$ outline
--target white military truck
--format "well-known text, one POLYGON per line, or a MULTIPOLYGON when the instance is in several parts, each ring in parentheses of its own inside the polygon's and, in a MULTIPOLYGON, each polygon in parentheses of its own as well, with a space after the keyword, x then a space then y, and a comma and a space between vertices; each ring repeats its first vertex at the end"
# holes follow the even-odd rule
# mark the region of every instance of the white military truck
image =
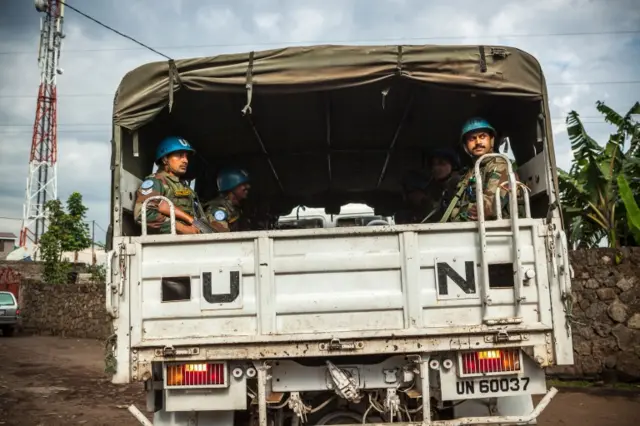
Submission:
MULTIPOLYGON (((557 391, 546 387, 544 367, 573 364, 570 316, 570 269, 567 244, 558 204, 557 177, 545 81, 539 64, 531 55, 509 46, 310 46, 154 63, 136 68, 124 77, 115 96, 112 153, 112 199, 106 306, 114 321, 109 359, 114 383, 144 382, 153 425, 274 425, 387 424, 415 425, 532 424, 557 391), (277 229, 272 218, 289 214, 296 206, 324 208, 327 215, 338 215, 343 204, 362 203, 372 207, 378 216, 392 216, 402 204, 401 179, 407 169, 425 168, 427 153, 436 146, 459 146, 461 125, 470 116, 486 117, 509 143, 520 181, 529 187, 517 196, 516 175, 509 171, 510 211, 510 219, 485 220, 482 208, 476 222, 394 225, 277 229), (245 214, 253 217, 250 231, 192 235, 150 234, 133 220, 136 189, 152 170, 156 145, 168 134, 183 137, 196 148, 187 176, 203 201, 216 196, 215 174, 222 166, 239 165, 250 171, 252 186, 245 214)), ((129 410, 144 424, 152 424, 133 405, 129 410)), ((476 191, 482 191, 481 177, 476 167, 476 191)))

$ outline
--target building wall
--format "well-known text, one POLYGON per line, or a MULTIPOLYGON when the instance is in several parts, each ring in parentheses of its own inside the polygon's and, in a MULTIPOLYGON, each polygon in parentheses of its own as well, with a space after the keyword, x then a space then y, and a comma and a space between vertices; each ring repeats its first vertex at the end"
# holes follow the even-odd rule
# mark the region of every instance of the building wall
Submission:
POLYGON ((0 239, 0 260, 5 259, 8 254, 14 249, 15 244, 15 240, 0 239))

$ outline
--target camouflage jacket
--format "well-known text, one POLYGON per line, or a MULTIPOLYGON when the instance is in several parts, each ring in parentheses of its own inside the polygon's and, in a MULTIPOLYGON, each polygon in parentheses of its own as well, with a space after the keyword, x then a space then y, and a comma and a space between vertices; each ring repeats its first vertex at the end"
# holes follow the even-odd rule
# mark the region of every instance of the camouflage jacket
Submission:
POLYGON ((424 219, 428 217, 425 223, 433 223, 438 222, 444 213, 454 195, 460 177, 455 171, 445 181, 438 181, 432 180, 425 190, 425 198, 423 198, 419 206, 407 202, 403 208, 396 214, 395 220, 398 224, 421 223, 424 219))
MULTIPOLYGON (((162 171, 146 177, 137 191, 134 212, 135 222, 141 225, 142 204, 147 198, 160 195, 165 197, 172 201, 175 207, 179 208, 189 215, 194 216, 194 209, 197 196, 186 183, 182 181, 177 177, 162 171)), ((146 217, 147 223, 147 229, 149 233, 156 233, 167 234, 171 232, 170 217, 164 215, 158 211, 158 207, 160 200, 152 200, 147 205, 146 217)))
MULTIPOLYGON (((504 187, 500 187, 503 183, 508 182, 507 165, 503 159, 498 157, 493 157, 483 162, 480 168, 482 178, 483 188, 482 200, 484 204, 485 220, 495 220, 497 217, 495 196, 501 197, 500 203, 502 207, 502 218, 509 218, 508 205, 508 195, 504 187)), ((469 211, 472 207, 477 205, 477 198, 475 188, 474 168, 472 167, 464 176, 460 181, 456 188, 454 196, 460 194, 458 200, 452 200, 456 203, 447 221, 454 222, 470 221, 474 219, 469 218, 469 211)))
POLYGON ((217 232, 235 232, 239 230, 239 220, 242 214, 240 207, 234 205, 229 196, 219 195, 219 196, 210 201, 205 204, 205 211, 206 217, 213 229, 217 232))

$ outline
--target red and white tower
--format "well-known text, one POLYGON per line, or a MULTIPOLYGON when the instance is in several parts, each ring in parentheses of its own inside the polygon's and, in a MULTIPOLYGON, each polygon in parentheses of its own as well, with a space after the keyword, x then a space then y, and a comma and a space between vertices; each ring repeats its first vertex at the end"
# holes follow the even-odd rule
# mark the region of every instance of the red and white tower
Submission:
POLYGON ((46 217, 45 206, 46 202, 57 198, 57 101, 56 74, 62 74, 62 70, 58 67, 63 35, 62 28, 63 22, 64 2, 59 0, 35 0, 35 9, 45 15, 41 19, 41 27, 38 62, 41 72, 40 82, 30 155, 29 170, 23 216, 23 225, 20 236, 20 246, 25 247, 30 243, 37 245, 40 237, 46 230, 46 217))

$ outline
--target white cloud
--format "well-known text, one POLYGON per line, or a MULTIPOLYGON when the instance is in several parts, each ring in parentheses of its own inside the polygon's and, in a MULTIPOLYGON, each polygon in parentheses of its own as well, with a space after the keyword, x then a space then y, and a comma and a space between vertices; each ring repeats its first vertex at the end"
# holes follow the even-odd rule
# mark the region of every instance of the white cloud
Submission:
MULTIPOLYGON (((640 85, 554 85, 558 83, 637 80, 640 67, 640 34, 537 37, 497 37, 507 35, 636 30, 640 29, 640 10, 636 0, 542 0, 536 2, 493 0, 478 2, 471 0, 430 1, 414 0, 273 0, 267 1, 237 0, 201 2, 138 0, 134 2, 112 0, 77 4, 86 12, 128 34, 172 56, 189 57, 276 47, 267 43, 353 40, 355 45, 365 41, 404 38, 407 43, 428 43, 465 44, 488 43, 514 46, 534 54, 540 61, 548 82, 558 165, 568 169, 571 157, 563 118, 569 110, 576 110, 586 117, 599 117, 594 102, 602 99, 615 109, 626 111, 640 96, 640 85), (203 47, 174 48, 187 45, 203 47)), ((109 144, 113 94, 124 74, 140 64, 163 59, 71 12, 67 11, 65 22, 66 34, 61 64, 66 73, 59 77, 59 196, 65 198, 71 191, 81 190, 90 209, 88 219, 94 219, 103 227, 108 226, 109 194, 109 144), (72 95, 103 94, 107 96, 81 97, 72 95), (103 50, 107 48, 122 48, 130 50, 103 50)), ((0 216, 21 216, 31 134, 39 76, 36 60, 39 16, 30 2, 3 2, 0 17, 9 16, 12 27, 0 22, 0 52, 22 51, 26 54, 0 56, 0 177, 0 216)), ((588 123, 587 128, 597 140, 606 140, 610 128, 604 124, 588 123)), ((14 223, 0 220, 0 229, 18 230, 14 223)))
POLYGON ((283 17, 281 13, 273 12, 269 12, 265 13, 259 13, 254 16, 253 20, 258 30, 268 33, 278 32, 278 28, 281 23, 283 17))

